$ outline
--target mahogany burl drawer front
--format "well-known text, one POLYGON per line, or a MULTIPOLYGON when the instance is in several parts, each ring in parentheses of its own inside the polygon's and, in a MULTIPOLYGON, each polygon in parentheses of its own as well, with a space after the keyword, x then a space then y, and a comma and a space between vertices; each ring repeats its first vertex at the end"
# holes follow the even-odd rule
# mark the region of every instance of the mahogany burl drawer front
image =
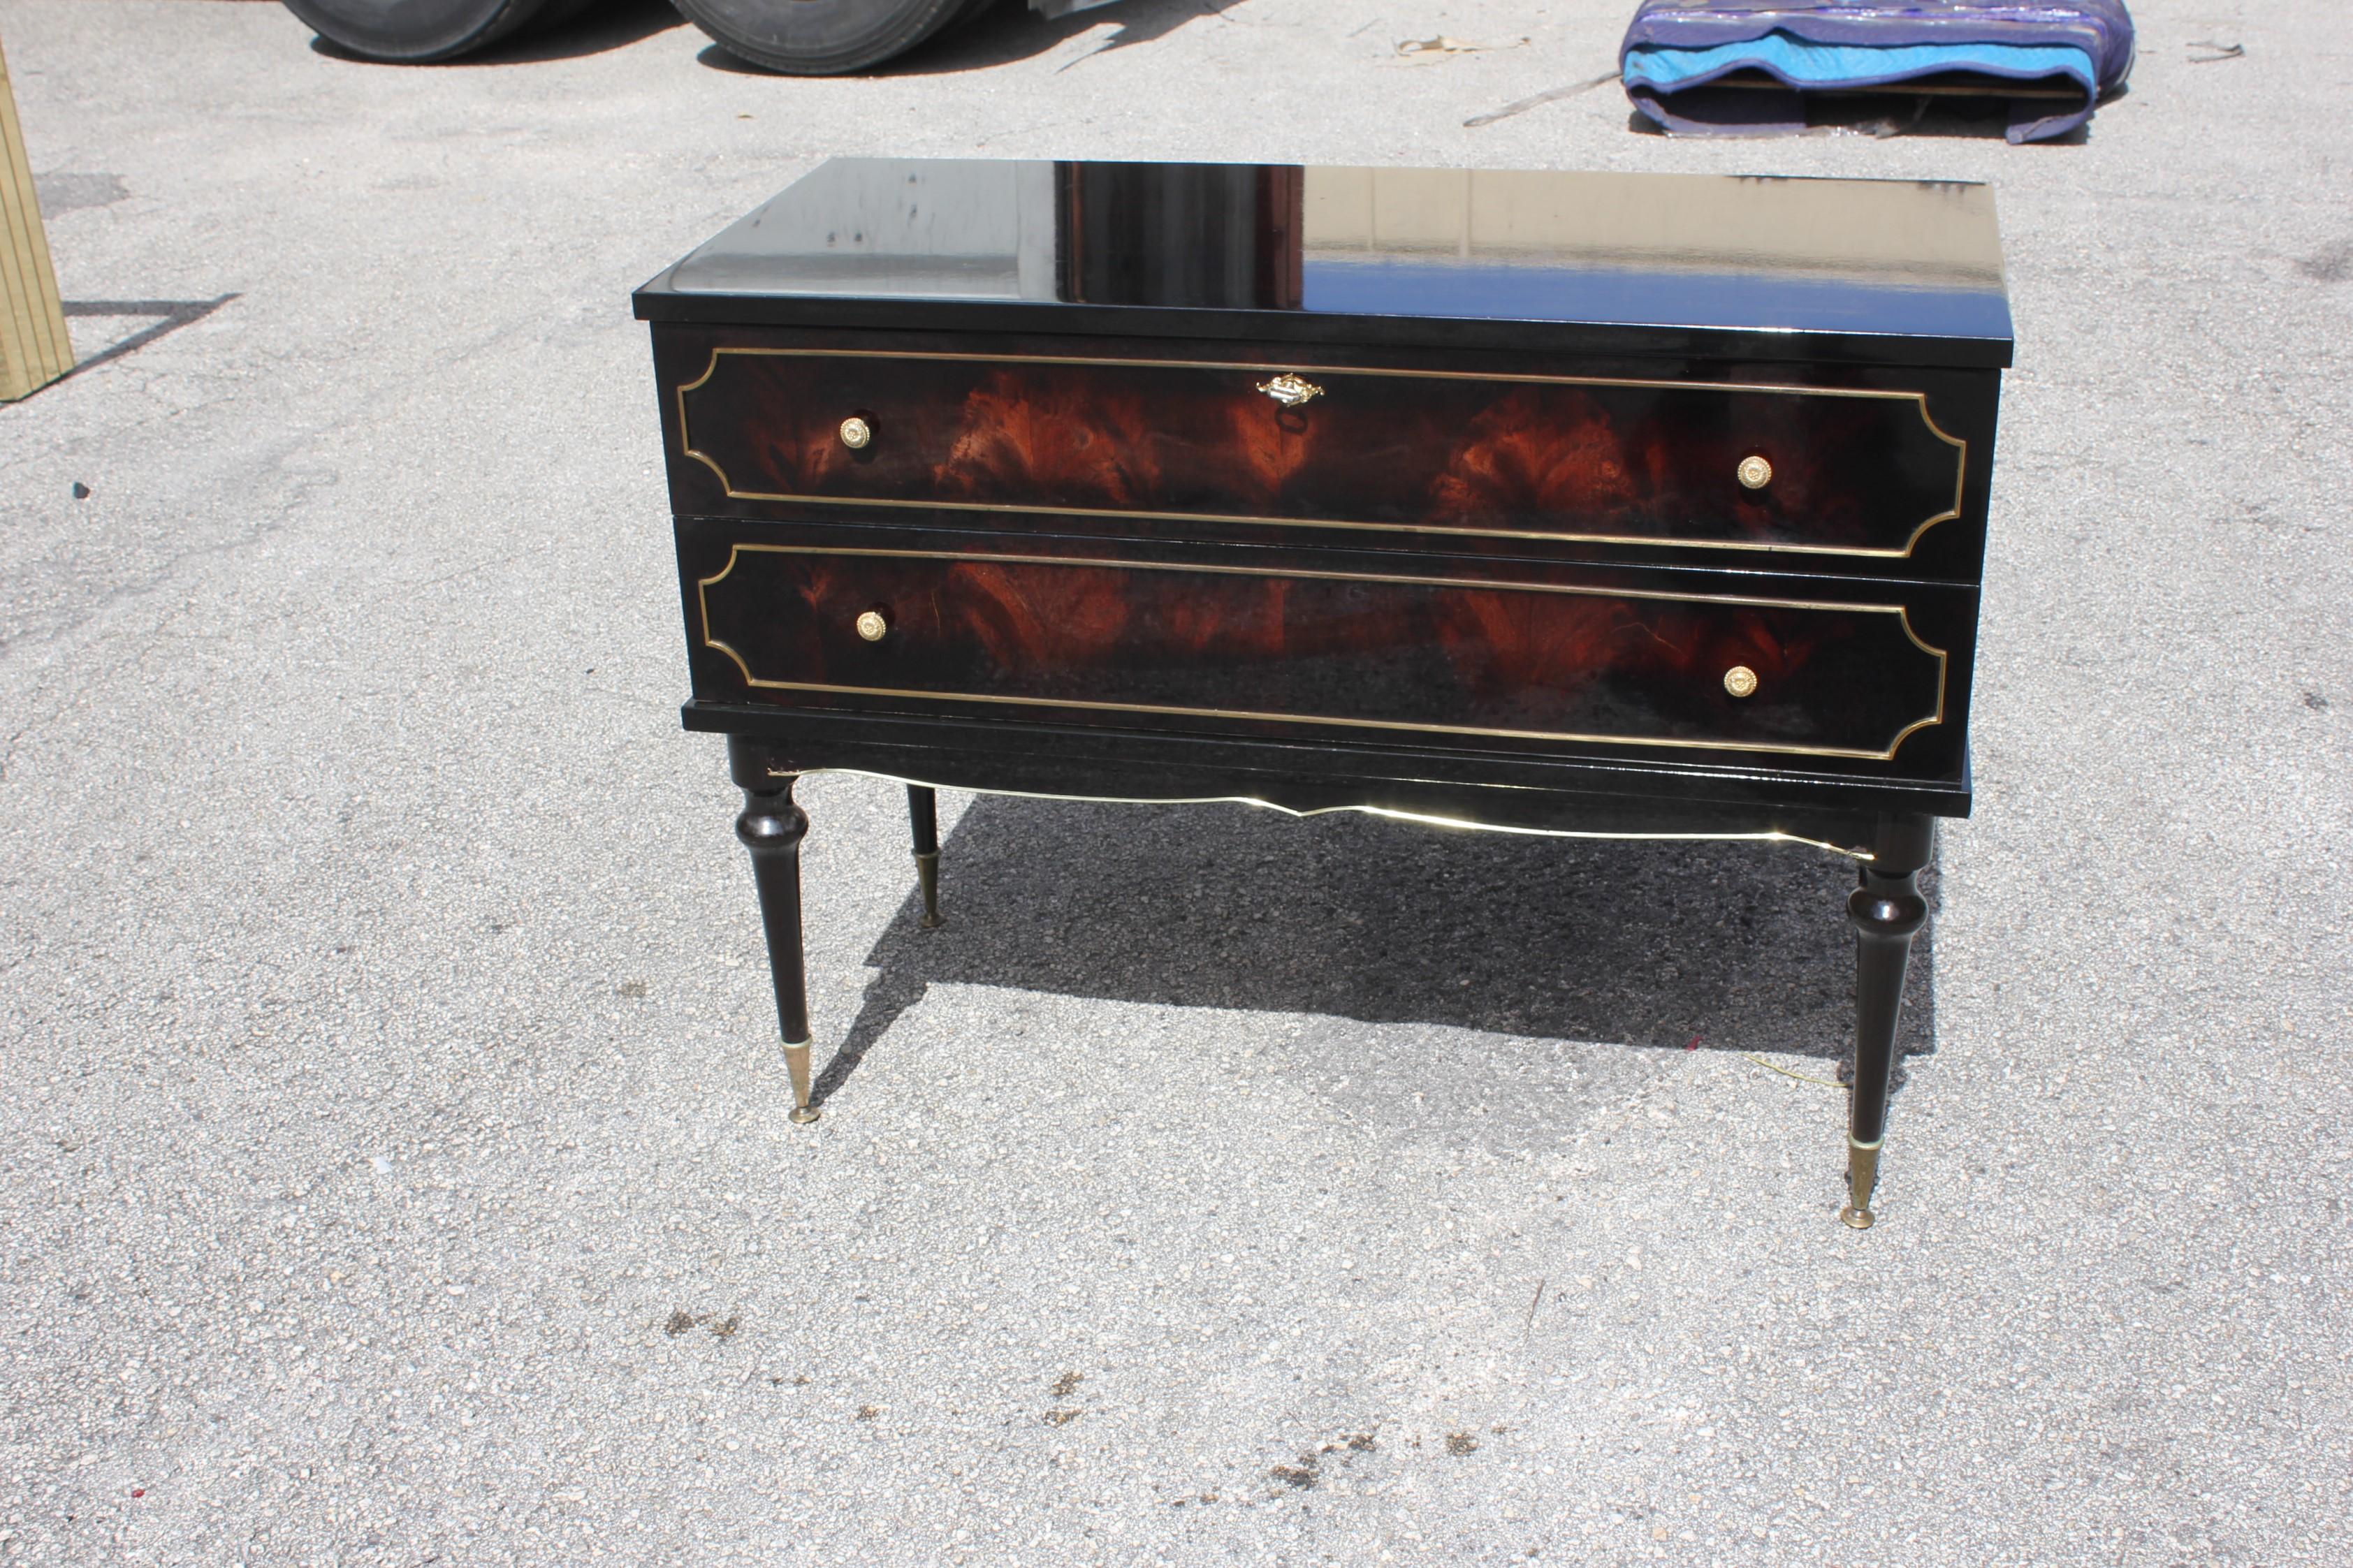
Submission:
POLYGON ((1908 736, 1943 722, 1947 655, 1916 637, 1901 607, 1456 578, 1048 556, 735 542, 717 571, 689 586, 694 637, 716 657, 699 659, 698 699, 877 711, 938 711, 1178 730, 1284 729, 1326 739, 1411 733, 1455 744, 1649 746, 1803 756, 1888 760, 1908 736))
POLYGON ((733 500, 1230 521, 1338 529, 1441 531, 1688 547, 1903 558, 1930 528, 1960 515, 1967 447, 1934 423, 1924 393, 1407 369, 723 345, 675 396, 683 452, 707 465, 733 500))

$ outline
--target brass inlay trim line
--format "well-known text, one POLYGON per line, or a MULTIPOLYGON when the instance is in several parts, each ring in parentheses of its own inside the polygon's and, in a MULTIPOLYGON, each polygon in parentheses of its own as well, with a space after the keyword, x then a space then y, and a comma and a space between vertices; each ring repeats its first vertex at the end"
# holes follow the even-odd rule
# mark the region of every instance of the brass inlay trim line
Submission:
POLYGON ((801 770, 770 770, 769 777, 805 777, 815 773, 832 773, 935 790, 959 790, 975 795, 1095 804, 1163 805, 1232 804, 1271 810, 1299 820, 1347 812, 1455 830, 1545 837, 1638 841, 1792 843, 1810 846, 1864 863, 1874 859, 1873 852, 1778 830, 1742 833, 1669 832, 1627 832, 1546 828, 1489 823, 1362 804, 1300 809, 1254 796, 1233 795, 1124 797, 992 788, 977 789, 966 784, 950 784, 860 768, 835 767, 801 770))
POLYGON ((754 689, 1111 712, 1125 712, 1494 738, 1889 761, 1908 736, 1944 720, 1948 654, 1918 637, 1903 605, 1781 599, 1549 584, 1513 584, 1488 579, 1415 576, 1056 556, 748 543, 737 542, 721 571, 697 582, 703 646, 730 658, 754 689), (1936 660, 1936 707, 1934 713, 1905 726, 1881 752, 1860 749, 1510 729, 1279 712, 871 687, 765 679, 754 675, 742 653, 712 635, 707 592, 730 575, 745 552, 849 558, 910 559, 1222 574, 1288 580, 1305 579, 1431 587, 1449 587, 1775 608, 1892 615, 1907 638, 1936 660))
POLYGON ((1020 363, 1261 373, 1277 367, 1271 364, 1211 361, 935 353, 911 351, 714 346, 703 374, 676 389, 682 456, 700 461, 716 476, 727 499, 778 502, 1233 523, 1716 550, 1894 559, 1908 558, 1929 528, 1961 516, 1968 443, 1944 431, 1930 416, 1926 393, 1878 389, 1811 387, 1782 384, 1312 365, 1319 374, 1512 384, 1580 385, 1910 401, 1929 433, 1956 449, 1956 479, 1952 507, 1920 522, 1901 549, 1665 538, 1654 535, 1571 532, 1200 512, 1166 511, 931 500, 884 500, 844 496, 738 490, 717 460, 693 445, 685 396, 711 381, 723 356, 913 360, 943 363, 1020 363))

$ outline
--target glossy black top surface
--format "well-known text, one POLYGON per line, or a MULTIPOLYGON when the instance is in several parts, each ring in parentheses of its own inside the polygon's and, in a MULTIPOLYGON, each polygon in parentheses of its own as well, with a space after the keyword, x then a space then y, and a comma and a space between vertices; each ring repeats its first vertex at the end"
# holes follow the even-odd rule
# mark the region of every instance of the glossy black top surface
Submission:
POLYGON ((1970 184, 1529 171, 1504 172, 1199 164, 856 159, 827 162, 640 289, 638 312, 648 319, 951 330, 1104 332, 1672 353, 1956 365, 2008 364, 2011 331, 1990 190, 1970 184))

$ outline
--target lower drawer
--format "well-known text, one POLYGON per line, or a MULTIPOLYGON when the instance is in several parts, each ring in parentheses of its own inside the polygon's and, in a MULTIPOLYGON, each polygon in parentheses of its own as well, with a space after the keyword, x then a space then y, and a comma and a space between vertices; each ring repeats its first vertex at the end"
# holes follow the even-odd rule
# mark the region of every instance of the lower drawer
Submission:
POLYGON ((1886 760, 1908 737, 1945 722, 1947 654, 1917 637, 1900 605, 1349 571, 737 542, 716 570, 685 584, 700 700, 878 711, 954 711, 1132 727, 1261 732, 1271 727, 1329 740, 1355 732, 1523 747, 1621 746, 1886 760))

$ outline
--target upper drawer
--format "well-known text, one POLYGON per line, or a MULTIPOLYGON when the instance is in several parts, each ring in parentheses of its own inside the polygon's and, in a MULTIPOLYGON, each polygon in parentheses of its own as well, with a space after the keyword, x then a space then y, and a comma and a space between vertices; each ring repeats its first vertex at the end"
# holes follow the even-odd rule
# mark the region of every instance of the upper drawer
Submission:
POLYGON ((1690 548, 1903 558, 1933 525, 1960 515, 1967 447, 1932 422, 1925 393, 1410 369, 1294 367, 1213 362, 725 346, 676 395, 681 444, 736 500, 1098 515, 1359 530, 1415 531, 1690 548))

